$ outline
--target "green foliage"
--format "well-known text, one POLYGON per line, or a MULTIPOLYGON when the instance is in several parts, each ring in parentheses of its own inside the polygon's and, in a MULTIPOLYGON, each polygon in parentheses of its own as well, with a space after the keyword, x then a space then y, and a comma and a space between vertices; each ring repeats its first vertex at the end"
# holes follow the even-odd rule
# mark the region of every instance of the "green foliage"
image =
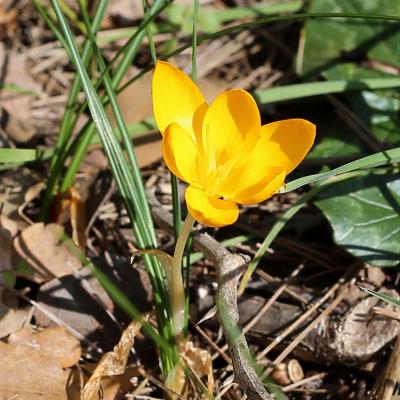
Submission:
MULTIPOLYGON (((74 37, 60 8, 57 0, 51 0, 66 42, 66 49, 79 74, 96 130, 101 139, 103 146, 108 158, 113 175, 131 221, 139 248, 154 248, 157 244, 153 224, 146 199, 144 195, 144 189, 139 170, 134 156, 131 142, 121 118, 110 78, 105 70, 105 66, 101 56, 97 51, 93 36, 89 35, 93 48, 96 52, 97 61, 101 70, 104 74, 105 87, 112 104, 114 113, 124 141, 124 149, 128 154, 127 159, 114 133, 102 103, 89 77, 75 43, 74 37)), ((160 330, 165 340, 170 341, 173 336, 172 324, 166 306, 168 299, 164 282, 164 273, 156 259, 146 256, 145 262, 153 288, 160 330)), ((173 346, 168 353, 160 353, 165 373, 175 364, 177 355, 173 346), (171 360, 171 352, 173 356, 171 360)), ((86 18, 86 27, 88 22, 86 18)))
POLYGON ((335 241, 355 256, 371 264, 378 266, 392 266, 400 263, 400 180, 397 174, 371 174, 360 176, 347 181, 334 184, 324 190, 318 197, 316 204, 323 212, 332 226, 335 241))
MULTIPOLYGON (((315 75, 332 66, 364 54, 369 58, 388 64, 400 66, 400 37, 399 24, 382 21, 368 21, 368 23, 350 18, 331 20, 309 20, 305 22, 304 35, 305 40, 304 53, 301 58, 303 61, 299 68, 304 76, 315 75)), ((363 13, 377 16, 382 15, 400 16, 400 2, 389 0, 313 0, 309 9, 309 13, 322 13, 326 12, 343 13, 363 13)))
MULTIPOLYGON (((242 18, 254 17, 255 18, 262 16, 284 13, 295 12, 301 9, 303 2, 299 0, 293 0, 291 1, 279 2, 272 4, 269 2, 261 2, 251 6, 237 7, 222 9, 217 9, 213 7, 201 7, 198 16, 198 31, 210 33, 221 29, 223 23, 230 22, 242 18)), ((169 22, 177 26, 182 31, 186 33, 191 33, 192 29, 193 7, 182 4, 173 4, 167 9, 167 14, 169 22)))

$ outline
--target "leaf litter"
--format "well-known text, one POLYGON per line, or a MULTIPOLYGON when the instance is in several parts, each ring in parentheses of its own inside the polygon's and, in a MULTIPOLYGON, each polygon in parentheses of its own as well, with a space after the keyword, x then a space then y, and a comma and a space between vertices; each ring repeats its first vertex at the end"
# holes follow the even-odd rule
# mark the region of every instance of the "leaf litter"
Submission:
MULTIPOLYGON (((276 240, 260 264, 260 272, 249 285, 246 295, 240 300, 239 309, 254 353, 259 353, 278 337, 284 327, 298 327, 271 351, 271 358, 278 358, 280 352, 290 345, 297 345, 295 352, 305 371, 304 383, 286 388, 291 399, 330 398, 333 394, 341 398, 366 398, 364 387, 369 388, 386 356, 389 342, 398 329, 398 325, 376 317, 372 311, 377 304, 352 293, 316 326, 311 325, 318 315, 323 315, 342 284, 336 284, 343 269, 351 269, 357 261, 332 243, 321 223, 321 215, 308 206, 281 235, 292 241, 276 240), (349 365, 356 361, 354 340, 365 330, 374 348, 374 357, 356 370, 349 365), (334 330, 335 346, 343 349, 345 361, 337 360, 336 367, 317 358, 327 349, 324 333, 334 330), (306 273, 288 286, 264 315, 260 315, 268 300, 285 282, 291 268, 304 262, 306 273), (308 340, 296 343, 297 333, 311 326, 308 340), (304 352, 310 348, 310 342, 320 346, 312 361, 304 352), (391 331, 382 343, 374 339, 382 330, 391 331), (301 323, 297 321, 316 304, 320 305, 301 323), (273 282, 265 279, 267 271, 273 278, 273 282), (258 323, 251 325, 252 317, 258 317, 258 323), (330 260, 328 267, 321 254, 330 260)), ((91 280, 89 271, 77 263, 73 269, 65 268, 68 256, 56 238, 60 228, 31 225, 21 214, 36 221, 37 198, 26 195, 37 182, 33 177, 37 170, 34 165, 0 175, 10 177, 6 186, 0 185, 4 205, 0 235, 0 250, 4 255, 4 265, 16 272, 7 283, 13 285, 17 274, 17 290, 37 300, 40 306, 49 309, 63 321, 86 337, 99 343, 93 332, 99 331, 110 339, 105 349, 112 347, 120 336, 120 330, 106 313, 119 315, 108 295, 91 280), (18 256, 26 259, 33 275, 19 265, 9 241, 17 242, 26 238, 28 249, 19 247, 18 256), (36 236, 48 241, 52 249, 45 258, 36 236), (34 259, 38 254, 49 271, 45 275, 34 259), (103 308, 104 318, 97 318, 94 306, 103 308), (66 258, 58 257, 59 250, 66 258), (92 298, 91 307, 85 308, 92 298)), ((88 371, 97 371, 101 389, 95 396, 109 400, 121 398, 128 392, 158 397, 160 393, 156 378, 160 372, 153 356, 150 362, 137 358, 132 365, 115 355, 109 359, 117 366, 109 370, 104 367, 103 373, 119 370, 119 375, 102 375, 95 357, 89 358, 86 344, 82 342, 82 356, 78 367, 70 368, 74 357, 60 368, 60 357, 52 355, 42 346, 40 355, 32 349, 34 341, 51 340, 55 322, 45 318, 36 308, 2 336, 16 332, 0 343, 2 351, 14 356, 2 358, 7 365, 13 365, 13 375, 23 377, 22 384, 16 379, 11 383, 22 390, 18 398, 80 399, 80 386, 86 383, 88 371), (36 393, 26 393, 24 370, 17 369, 21 351, 27 356, 27 363, 43 373, 34 376, 37 381, 29 381, 36 393), (30 321, 46 329, 29 334, 29 328, 18 331, 21 326, 28 326, 30 321), (53 373, 55 386, 45 387, 53 373), (136 385, 145 375, 140 373, 139 368, 146 369, 146 378, 136 385)), ((291 78, 287 75, 292 60, 286 39, 287 25, 272 25, 272 34, 266 29, 221 39, 199 48, 199 76, 205 71, 214 71, 205 78, 222 78, 224 84, 231 82, 251 88, 266 87, 275 82, 279 84, 291 78), (269 52, 261 51, 265 45, 269 52), (262 37, 262 47, 258 35, 262 37)), ((86 242, 86 253, 91 259, 101 256, 112 274, 120 274, 120 264, 112 261, 115 255, 127 260, 136 244, 131 233, 124 235, 127 230, 126 216, 117 197, 113 194, 104 206, 98 213, 86 238, 79 239, 78 210, 72 210, 76 241, 86 242)), ((204 322, 201 336, 191 329, 191 341, 182 357, 198 378, 210 384, 214 380, 214 390, 221 398, 241 398, 242 392, 234 384, 224 389, 222 382, 231 380, 230 360, 214 317, 204 322)), ((49 100, 56 93, 63 95, 62 88, 68 87, 72 75, 66 66, 66 57, 55 42, 43 43, 36 32, 35 52, 43 55, 36 60, 33 52, 29 54, 39 78, 39 90, 47 90, 49 100)), ((251 233, 253 238, 249 245, 237 244, 233 250, 249 254, 262 241, 267 227, 280 215, 280 210, 289 207, 295 199, 284 195, 259 208, 244 209, 240 224, 232 231, 213 232, 220 240, 240 232, 251 233)), ((146 167, 143 172, 150 188, 156 189, 166 208, 171 206, 168 178, 162 166, 152 163, 160 156, 160 148, 152 142, 147 150, 139 147, 140 165, 146 167)), ((215 292, 215 271, 206 259, 191 266, 192 292, 203 284, 212 305, 215 292)), ((398 280, 395 271, 383 270, 383 277, 372 283, 369 276, 353 275, 374 289, 395 286, 398 280)), ((294 106, 296 113, 317 115, 321 108, 322 116, 330 106, 319 99, 294 106)), ((117 18, 107 21, 109 28, 119 28, 123 19, 132 20, 135 16, 127 15, 115 1, 117 18)), ((276 118, 287 116, 291 106, 268 105, 266 116, 276 118)), ((136 302, 151 294, 148 290, 140 293, 125 286, 122 290, 136 302)), ((50 130, 56 131, 57 117, 43 107, 42 119, 51 125, 50 130)), ((140 89, 124 99, 126 114, 131 112, 131 105, 145 90, 140 89)), ((39 139, 35 135, 30 139, 34 145, 53 145, 51 136, 39 139)), ((161 246, 167 248, 172 241, 171 235, 159 230, 161 246)), ((170 45, 162 34, 154 33, 157 45, 170 45)), ((177 62, 186 66, 190 64, 188 53, 177 57, 177 62)), ((139 56, 137 64, 145 64, 147 55, 143 53, 139 56)), ((87 207, 94 199, 82 196, 82 201, 87 207)), ((260 364, 269 365, 270 359, 259 357, 260 364)), ((191 300, 195 309, 199 302, 195 294, 191 300)), ((145 116, 149 116, 149 106, 143 103, 145 116)), ((369 269, 367 264, 358 264, 363 272, 369 269)), ((321 132, 328 124, 323 117, 321 123, 321 132)), ((64 220, 59 220, 67 232, 71 233, 64 220)), ((119 284, 131 279, 125 274, 119 284)), ((104 50, 112 53, 114 44, 104 50)), ((9 14, 11 30, 14 17, 9 14)), ((21 58, 19 69, 27 62, 21 58)), ((146 341, 145 352, 149 353, 149 345, 146 341)), ((24 133, 24 129, 17 128, 17 133, 24 133)), ((173 39, 179 41, 179 31, 173 39)), ((291 26, 290 35, 297 28, 291 26)), ((331 348, 331 355, 338 356, 331 348)))

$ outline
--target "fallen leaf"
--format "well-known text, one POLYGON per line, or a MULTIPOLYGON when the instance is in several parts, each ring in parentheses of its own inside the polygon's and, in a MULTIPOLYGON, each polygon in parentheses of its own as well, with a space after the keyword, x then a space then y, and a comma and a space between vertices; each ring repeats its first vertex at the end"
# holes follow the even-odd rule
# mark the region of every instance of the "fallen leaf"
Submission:
MULTIPOLYGON (((119 334, 119 330, 111 320, 106 311, 114 313, 114 304, 104 289, 92 275, 90 269, 85 267, 75 273, 51 280, 43 284, 39 289, 37 300, 39 306, 44 307, 50 312, 84 337, 89 337, 99 343, 101 347, 111 347, 115 341, 119 334)), ((37 324, 43 327, 54 326, 55 323, 45 314, 38 307, 34 312, 34 317, 37 324)))
POLYGON ((20 235, 16 237, 13 243, 16 251, 34 270, 33 276, 27 276, 36 282, 41 283, 56 277, 67 275, 81 268, 81 262, 68 248, 62 241, 64 230, 62 226, 55 224, 44 225, 43 223, 37 223, 25 229, 20 235))
POLYGON ((81 349, 79 341, 69 334, 64 327, 57 326, 55 327, 51 327, 35 333, 31 328, 24 328, 10 335, 6 342, 15 346, 24 347, 30 349, 34 349, 40 352, 43 356, 51 358, 62 368, 68 368, 78 363, 81 355, 81 349))
POLYGON ((19 207, 24 204, 26 195, 30 188, 34 186, 39 182, 43 181, 43 177, 33 170, 23 167, 20 168, 3 172, 0 177, 0 203, 2 206, 1 218, 7 217, 11 220, 16 222, 19 230, 21 230, 28 226, 25 220, 21 219, 18 212, 19 207))
POLYGON ((128 358, 133 345, 134 340, 141 328, 141 323, 133 320, 123 333, 119 342, 114 348, 112 352, 106 353, 101 359, 89 380, 84 387, 83 396, 83 400, 97 400, 97 396, 101 388, 102 380, 109 377, 123 374, 125 371, 128 358))
POLYGON ((214 385, 214 380, 211 354, 207 351, 198 347, 194 346, 193 342, 187 341, 185 345, 183 356, 186 361, 188 366, 194 371, 199 378, 206 376, 207 378, 207 389, 210 395, 213 393, 214 385))
POLYGON ((17 22, 16 24, 18 13, 16 8, 11 8, 9 11, 5 5, 0 5, 0 27, 4 29, 7 35, 7 36, 11 38, 15 31, 17 27, 17 22))
MULTIPOLYGON (((37 346, 33 345, 35 343, 32 339, 39 333, 33 333, 27 336, 29 342, 24 342, 22 337, 15 343, 8 343, 0 342, 0 357, 3 366, 0 370, 0 399, 33 400, 67 400, 67 387, 70 371, 63 369, 60 357, 52 357, 50 351, 43 351, 44 342, 37 346)), ((48 340, 48 347, 56 344, 48 340)), ((64 335, 69 335, 65 331, 64 335)))
POLYGON ((24 195, 24 201, 18 208, 18 212, 19 216, 23 219, 29 224, 33 224, 33 223, 24 213, 24 208, 31 202, 39 196, 42 191, 46 186, 44 182, 38 182, 33 185, 27 189, 24 195))
POLYGON ((11 259, 12 255, 12 240, 18 229, 16 223, 6 217, 1 217, 0 234, 0 317, 0 338, 4 337, 18 329, 20 329, 27 316, 27 310, 17 308, 19 302, 15 301, 11 304, 4 304, 3 299, 3 293, 7 285, 14 285, 14 276, 11 259))
POLYGON ((0 302, 0 338, 2 338, 19 329, 20 329, 23 324, 26 320, 28 314, 28 310, 24 309, 12 308, 7 306, 0 302))
POLYGON ((5 74, 1 77, 4 88, 0 93, 0 107, 4 109, 7 113, 6 118, 8 120, 5 126, 5 130, 10 137, 15 141, 19 143, 24 143, 30 140, 36 132, 36 130, 31 122, 32 117, 31 108, 31 103, 33 98, 38 96, 41 91, 41 85, 26 71, 26 55, 23 53, 18 53, 14 50, 7 50, 4 43, 0 43, 0 59, 5 60, 4 67, 5 74))

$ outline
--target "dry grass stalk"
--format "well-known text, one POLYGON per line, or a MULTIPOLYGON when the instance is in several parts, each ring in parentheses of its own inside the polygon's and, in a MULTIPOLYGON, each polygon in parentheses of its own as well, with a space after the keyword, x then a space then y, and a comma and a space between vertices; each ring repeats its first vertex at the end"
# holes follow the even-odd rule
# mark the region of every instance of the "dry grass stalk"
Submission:
POLYGON ((392 352, 387 366, 380 377, 377 381, 368 398, 368 400, 385 400, 398 399, 399 397, 397 392, 396 394, 396 388, 398 387, 400 380, 400 336, 398 336, 392 352))

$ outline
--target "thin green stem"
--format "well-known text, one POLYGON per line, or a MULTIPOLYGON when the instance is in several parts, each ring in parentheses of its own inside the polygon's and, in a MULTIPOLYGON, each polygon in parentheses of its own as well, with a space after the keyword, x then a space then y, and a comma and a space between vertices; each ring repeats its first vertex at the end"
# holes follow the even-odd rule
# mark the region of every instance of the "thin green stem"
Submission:
POLYGON ((193 15, 193 20, 192 41, 192 78, 194 82, 197 78, 197 27, 199 8, 199 0, 194 0, 193 15))
MULTIPOLYGON (((146 25, 146 34, 148 38, 150 51, 152 60, 154 65, 156 64, 157 59, 155 45, 152 36, 151 28, 151 24, 146 25)), ((145 18, 147 21, 149 18, 149 14, 148 5, 146 0, 142 0, 142 5, 145 18)))
POLYGON ((188 213, 183 225, 177 241, 174 253, 170 275, 170 280, 168 289, 175 330, 175 334, 178 342, 183 338, 183 332, 185 324, 185 311, 186 307, 185 298, 185 293, 182 275, 182 260, 186 244, 191 232, 194 222, 193 217, 188 213))

